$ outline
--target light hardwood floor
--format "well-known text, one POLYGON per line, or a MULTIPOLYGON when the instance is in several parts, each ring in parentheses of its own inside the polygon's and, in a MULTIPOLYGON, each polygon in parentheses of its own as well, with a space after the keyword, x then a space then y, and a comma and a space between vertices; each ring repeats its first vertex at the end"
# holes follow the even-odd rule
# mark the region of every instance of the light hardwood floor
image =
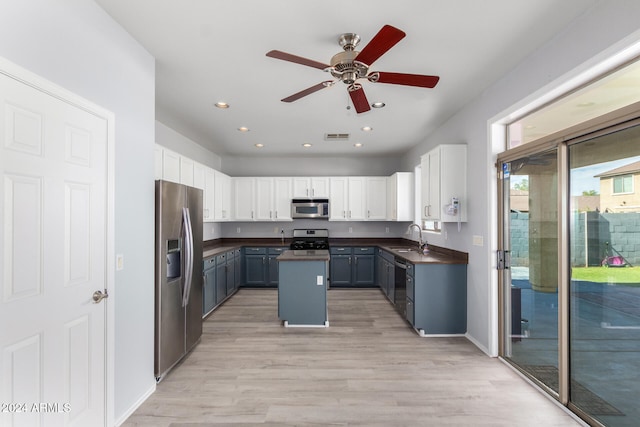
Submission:
POLYGON ((304 426, 317 425, 353 426, 574 426, 579 424, 499 360, 488 357, 465 338, 420 338, 396 312, 378 289, 331 289, 328 296, 330 328, 324 329, 302 328, 284 328, 277 317, 277 290, 242 289, 205 321, 202 341, 192 353, 158 385, 157 390, 126 422, 124 426, 141 426, 200 427, 218 425, 304 426))

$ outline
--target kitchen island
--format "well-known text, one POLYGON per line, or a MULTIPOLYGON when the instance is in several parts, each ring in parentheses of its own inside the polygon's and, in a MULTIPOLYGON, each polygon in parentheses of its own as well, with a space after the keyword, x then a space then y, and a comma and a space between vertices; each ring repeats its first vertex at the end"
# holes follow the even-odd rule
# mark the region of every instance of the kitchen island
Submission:
POLYGON ((285 250, 277 259, 279 267, 278 298, 278 318, 283 321, 285 327, 329 327, 327 308, 327 282, 330 256, 328 250, 285 250))

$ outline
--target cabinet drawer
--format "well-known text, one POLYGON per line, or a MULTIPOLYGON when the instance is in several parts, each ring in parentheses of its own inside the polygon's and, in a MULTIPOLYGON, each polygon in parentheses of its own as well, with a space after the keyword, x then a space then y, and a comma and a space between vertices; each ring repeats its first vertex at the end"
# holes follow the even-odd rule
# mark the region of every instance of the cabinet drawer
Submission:
POLYGON ((288 249, 285 247, 270 247, 272 248, 268 248, 268 253, 271 255, 276 255, 280 254, 286 250, 288 249))
POLYGON ((374 255, 375 253, 375 248, 373 247, 354 247, 353 250, 353 254, 356 255, 374 255))
POLYGON ((235 257, 240 257, 241 255, 241 249, 239 248, 233 251, 235 257))
POLYGON ((266 255, 267 253, 267 248, 265 247, 246 247, 245 249, 244 247, 245 254, 250 255, 266 255))
POLYGON ((221 265, 219 264, 224 264, 226 261, 226 254, 220 254, 215 257, 216 261, 216 264, 221 265))
POLYGON ((415 277, 414 270, 415 270, 413 264, 407 263, 406 266, 407 267, 406 272, 408 276, 415 277))
POLYGON ((349 247, 331 247, 330 250, 330 254, 335 255, 347 255, 351 254, 353 248, 349 247))
POLYGON ((203 270, 205 270, 205 271, 211 268, 215 267, 216 261, 216 260, 215 256, 212 256, 203 260, 203 270))
POLYGON ((232 251, 225 252, 226 259, 229 261, 231 261, 235 256, 233 249, 232 251))

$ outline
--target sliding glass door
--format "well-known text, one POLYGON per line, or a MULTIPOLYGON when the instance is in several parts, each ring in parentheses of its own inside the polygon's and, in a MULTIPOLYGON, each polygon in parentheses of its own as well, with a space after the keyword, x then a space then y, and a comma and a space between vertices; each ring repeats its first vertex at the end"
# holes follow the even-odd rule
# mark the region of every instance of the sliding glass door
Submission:
POLYGON ((508 151, 499 156, 500 224, 499 248, 500 288, 500 355, 557 399, 591 424, 613 426, 637 426, 640 419, 640 408, 637 402, 640 395, 640 119, 627 119, 576 135, 508 151))
POLYGON ((505 261, 508 267, 503 270, 504 319, 505 333, 503 337, 503 355, 553 392, 558 393, 558 259, 557 255, 558 239, 558 206, 557 195, 558 181, 557 154, 554 150, 519 157, 502 163, 503 176, 505 261))
POLYGON ((569 146, 570 222, 570 347, 570 402, 580 411, 606 425, 617 426, 637 426, 640 419, 639 401, 640 389, 640 126, 634 126, 580 141, 569 146))

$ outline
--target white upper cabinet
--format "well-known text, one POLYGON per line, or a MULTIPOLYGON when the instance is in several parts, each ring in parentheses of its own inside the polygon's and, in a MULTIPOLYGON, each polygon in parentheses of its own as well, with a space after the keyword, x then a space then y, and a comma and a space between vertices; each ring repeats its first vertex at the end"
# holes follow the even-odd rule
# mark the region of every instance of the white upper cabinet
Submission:
POLYGON ((293 191, 292 198, 329 198, 330 178, 326 177, 294 177, 292 179, 293 191))
POLYGON ((156 144, 154 150, 154 174, 155 180, 159 180, 163 179, 163 148, 156 144))
POLYGON ((414 201, 415 197, 414 190, 414 172, 397 172, 388 178, 387 183, 387 220, 392 221, 414 221, 414 201))
MULTIPOLYGON (((204 181, 203 196, 204 194, 203 207, 204 211, 203 218, 205 222, 211 222, 215 220, 215 201, 216 197, 215 190, 215 171, 210 168, 205 168, 204 173, 204 181)), ((198 174, 194 174, 194 179, 196 175, 198 174)))
POLYGON ((186 157, 180 156, 180 183, 189 186, 194 187, 194 161, 186 157))
POLYGON ((465 144, 447 144, 438 146, 421 157, 421 167, 422 171, 421 184, 421 216, 423 220, 446 222, 467 222, 467 187, 466 183, 467 157, 465 144), (454 197, 459 203, 457 210, 452 209, 454 197))
POLYGON ((255 178, 243 177, 236 177, 232 179, 234 191, 233 190, 234 208, 234 219, 238 221, 251 221, 255 220, 255 210, 254 206, 255 188, 255 178))
POLYGON ((228 221, 232 220, 231 203, 231 193, 232 188, 231 177, 223 173, 214 170, 214 221, 228 221))
POLYGON ((180 155, 167 149, 163 149, 162 162, 162 179, 168 181, 176 183, 180 183, 181 176, 180 169, 180 155))
POLYGON ((378 220, 382 221, 386 220, 387 208, 387 177, 367 177, 365 181, 366 187, 366 220, 378 220))
POLYGON ((365 190, 365 182, 363 177, 332 177, 330 180, 330 220, 335 221, 358 221, 365 220, 366 215, 365 190))
POLYGON ((273 202, 274 214, 274 220, 281 221, 291 221, 291 211, 292 189, 292 179, 287 177, 279 177, 273 178, 274 184, 273 186, 274 190, 273 202))

